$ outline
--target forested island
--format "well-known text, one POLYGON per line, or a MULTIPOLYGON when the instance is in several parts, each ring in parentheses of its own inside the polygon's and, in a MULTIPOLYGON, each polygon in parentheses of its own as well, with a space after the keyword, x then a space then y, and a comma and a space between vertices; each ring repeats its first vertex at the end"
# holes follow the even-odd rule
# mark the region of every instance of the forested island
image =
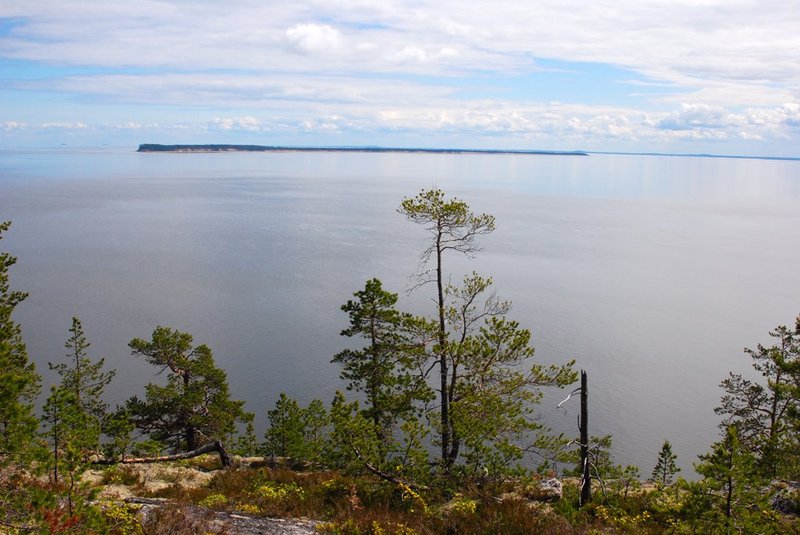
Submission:
MULTIPOLYGON (((314 400, 304 407, 284 391, 268 414, 253 415, 228 387, 227 373, 216 365, 211 347, 196 344, 191 334, 163 326, 128 343, 129 353, 158 369, 160 382, 143 385, 143 393, 112 407, 104 401, 104 391, 116 378, 103 359, 93 356, 80 319, 74 317, 66 337, 64 358, 48 363, 60 378, 40 400, 42 378, 28 355, 21 328, 12 313, 28 294, 11 288, 10 271, 17 258, 0 251, 0 533, 112 533, 117 534, 264 533, 237 527, 234 519, 311 518, 302 530, 273 532, 343 535, 523 534, 538 533, 799 533, 800 525, 800 318, 769 333, 774 344, 745 350, 760 381, 733 374, 721 381, 719 437, 693 465, 698 477, 681 478, 669 440, 663 442, 651 472, 615 461, 611 435, 570 437, 551 433, 536 416, 544 389, 563 389, 563 404, 580 402, 584 413, 589 392, 583 380, 578 389, 576 363, 546 364, 535 360, 530 331, 507 317, 511 304, 494 294, 491 278, 473 272, 456 281, 447 268, 453 255, 473 256, 495 228, 494 215, 472 213, 467 203, 433 188, 401 200, 397 212, 427 234, 415 291, 429 291, 433 305, 429 314, 415 315, 397 308, 398 296, 372 277, 340 309, 348 318, 341 335, 355 342, 330 356, 341 368, 342 390, 331 400, 314 400), (270 422, 262 441, 255 436, 254 418, 270 422)), ((0 222, 0 240, 11 226, 0 222)))
POLYGON ((145 144, 140 144, 137 152, 177 152, 186 153, 197 152, 201 153, 218 152, 349 152, 372 153, 417 153, 440 154, 506 154, 539 155, 587 156, 588 153, 580 151, 552 151, 530 150, 460 149, 406 148, 376 147, 303 147, 221 144, 189 144, 185 145, 145 144))

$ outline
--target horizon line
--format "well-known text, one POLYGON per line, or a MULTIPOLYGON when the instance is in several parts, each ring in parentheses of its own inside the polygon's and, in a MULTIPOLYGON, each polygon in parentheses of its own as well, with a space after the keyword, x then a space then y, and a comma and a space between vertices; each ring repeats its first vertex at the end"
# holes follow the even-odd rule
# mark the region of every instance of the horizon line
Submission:
POLYGON ((800 161, 800 156, 767 156, 732 154, 694 153, 643 151, 558 150, 532 149, 489 149, 381 146, 373 145, 335 145, 327 146, 301 145, 293 146, 271 145, 237 144, 164 144, 149 143, 140 145, 136 152, 205 152, 262 151, 333 152, 366 152, 411 153, 474 154, 499 154, 586 156, 594 154, 606 155, 647 156, 701 158, 770 160, 777 161, 800 161))
POLYGON ((718 154, 706 153, 684 153, 654 152, 648 151, 644 152, 624 151, 583 151, 588 154, 621 155, 644 156, 678 157, 697 158, 735 159, 748 159, 765 160, 788 161, 800 161, 800 156, 767 156, 745 155, 718 154))

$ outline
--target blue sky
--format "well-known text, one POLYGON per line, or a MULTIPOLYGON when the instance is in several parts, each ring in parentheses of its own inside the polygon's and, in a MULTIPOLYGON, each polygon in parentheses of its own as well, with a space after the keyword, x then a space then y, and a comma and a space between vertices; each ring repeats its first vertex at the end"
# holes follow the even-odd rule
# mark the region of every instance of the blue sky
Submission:
POLYGON ((451 1, 338 0, 285 2, 265 0, 194 1, 128 0, 4 0, 0 6, 0 148, 59 146, 135 146, 141 143, 240 143, 341 146, 345 145, 674 152, 787 156, 800 156, 800 5, 797 0, 607 1, 537 0, 451 1))

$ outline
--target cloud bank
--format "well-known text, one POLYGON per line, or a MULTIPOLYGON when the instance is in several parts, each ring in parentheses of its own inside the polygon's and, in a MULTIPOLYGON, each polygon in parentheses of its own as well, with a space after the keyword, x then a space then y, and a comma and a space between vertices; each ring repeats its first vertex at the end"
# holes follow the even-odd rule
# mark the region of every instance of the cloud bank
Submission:
POLYGON ((456 139, 512 147, 539 144, 658 150, 679 142, 727 143, 741 150, 792 152, 800 139, 798 109, 800 101, 800 10, 794 2, 718 1, 643 1, 624 6, 616 1, 581 2, 545 0, 531 4, 501 0, 491 2, 443 0, 439 2, 338 0, 285 3, 236 0, 223 4, 207 1, 27 1, 7 0, 0 7, 0 59, 7 67, 1 77, 0 132, 45 129, 47 124, 79 124, 103 130, 113 124, 157 124, 174 129, 259 136, 307 132, 328 133, 339 138, 366 136, 384 143, 456 139), (61 108, 47 109, 55 94, 61 108))

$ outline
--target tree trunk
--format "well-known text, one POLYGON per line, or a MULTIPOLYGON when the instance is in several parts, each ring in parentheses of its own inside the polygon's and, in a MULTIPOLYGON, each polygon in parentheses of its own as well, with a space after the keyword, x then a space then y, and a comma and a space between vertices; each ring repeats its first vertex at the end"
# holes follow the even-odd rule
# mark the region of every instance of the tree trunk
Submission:
MULTIPOLYGON (((184 431, 184 437, 186 444, 186 449, 189 451, 195 450, 197 447, 196 435, 194 426, 187 421, 184 431)), ((184 391, 184 395, 188 395, 191 378, 189 372, 185 371, 183 375, 184 391)))
POLYGON ((156 457, 134 458, 128 458, 116 460, 105 460, 97 461, 91 464, 100 465, 129 464, 138 464, 167 462, 188 459, 216 451, 219 455, 222 466, 227 468, 232 466, 232 460, 220 440, 203 445, 199 448, 189 451, 177 454, 156 457))
POLYGON ((441 418, 441 458, 444 465, 448 470, 452 463, 450 456, 450 429, 449 406, 448 377, 448 366, 445 347, 446 343, 446 330, 442 273, 441 229, 440 228, 436 243, 437 265, 437 282, 439 327, 438 340, 439 344, 440 384, 441 418))
POLYGON ((591 501, 591 479, 589 461, 588 457, 589 453, 588 411, 588 381, 586 372, 581 370, 581 399, 580 435, 581 449, 581 461, 582 473, 581 486, 580 505, 583 506, 591 501))

